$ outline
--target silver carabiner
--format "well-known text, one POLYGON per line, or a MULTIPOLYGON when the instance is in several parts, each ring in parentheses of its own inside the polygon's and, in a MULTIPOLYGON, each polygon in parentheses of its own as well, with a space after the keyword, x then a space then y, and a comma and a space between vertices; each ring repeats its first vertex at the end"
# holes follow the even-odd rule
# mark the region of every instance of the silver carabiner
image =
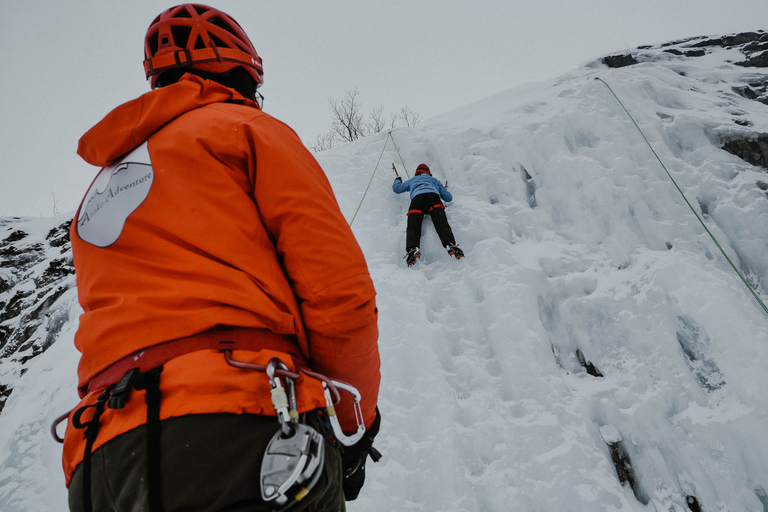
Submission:
POLYGON ((335 436, 340 443, 345 446, 351 446, 357 443, 363 436, 366 430, 363 419, 362 411, 360 403, 361 399, 361 395, 356 388, 348 384, 342 382, 329 379, 330 384, 345 391, 352 395, 354 402, 355 419, 357 424, 357 431, 351 435, 346 435, 341 428, 338 418, 336 414, 328 383, 323 381, 324 392, 327 408, 328 418, 335 436))
POLYGON ((300 371, 305 374, 322 382, 326 404, 326 412, 334 434, 338 441, 345 446, 351 446, 358 442, 363 436, 366 430, 365 425, 363 420, 362 409, 360 404, 362 397, 359 391, 353 386, 347 383, 340 381, 331 379, 321 374, 310 371, 302 367, 300 371), (354 401, 353 405, 357 427, 357 431, 350 436, 346 435, 342 430, 336 414, 334 405, 340 401, 339 388, 351 394, 354 401), (331 393, 332 392, 336 399, 335 403, 331 393))
MULTIPOLYGON (((291 411, 288 407, 292 405, 289 401, 286 390, 276 372, 277 368, 288 370, 288 368, 279 358, 271 358, 267 365, 266 372, 270 381, 272 402, 278 417, 283 435, 288 437, 292 436, 295 431, 292 424, 291 411)), ((290 390, 294 390, 293 382, 287 376, 286 378, 290 383, 290 390)), ((293 396, 291 401, 295 403, 295 396, 293 396)))

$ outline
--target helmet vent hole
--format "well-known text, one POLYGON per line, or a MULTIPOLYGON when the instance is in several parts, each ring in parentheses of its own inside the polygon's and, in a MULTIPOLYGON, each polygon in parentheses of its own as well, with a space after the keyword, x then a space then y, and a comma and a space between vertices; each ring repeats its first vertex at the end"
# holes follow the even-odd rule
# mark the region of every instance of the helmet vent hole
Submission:
POLYGON ((148 36, 147 41, 148 44, 150 49, 150 56, 154 56, 157 52, 158 48, 158 34, 156 31, 155 33, 148 36))
POLYGON ((192 16, 190 12, 185 8, 181 9, 176 13, 172 16, 175 18, 191 18, 192 16))
POLYGON ((199 15, 200 15, 208 11, 210 9, 204 6, 197 5, 193 6, 193 7, 197 13, 199 15))
POLYGON ((182 26, 172 27, 172 33, 173 39, 175 46, 182 48, 187 48, 188 41, 191 31, 191 27, 182 26))
POLYGON ((211 17, 208 21, 214 25, 225 30, 233 35, 237 37, 238 35, 236 31, 231 27, 229 23, 219 17, 211 17))
POLYGON ((204 42, 201 36, 199 35, 198 35, 195 41, 194 49, 205 49, 206 47, 204 42))
POLYGON ((209 33, 209 35, 216 46, 222 48, 227 48, 231 45, 229 45, 219 38, 214 35, 209 33))

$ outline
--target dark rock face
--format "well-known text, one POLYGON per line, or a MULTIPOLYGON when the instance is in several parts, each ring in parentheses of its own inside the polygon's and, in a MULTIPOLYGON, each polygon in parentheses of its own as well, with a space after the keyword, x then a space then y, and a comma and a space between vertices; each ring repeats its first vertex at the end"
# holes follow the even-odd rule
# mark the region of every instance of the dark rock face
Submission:
POLYGON ((692 47, 696 47, 700 48, 705 47, 719 46, 728 48, 756 42, 763 42, 768 41, 768 34, 762 32, 748 32, 728 35, 713 39, 707 39, 690 45, 692 47))
POLYGON ((706 53, 704 49, 713 47, 738 48, 747 58, 743 61, 734 63, 737 65, 747 67, 768 67, 768 33, 760 32, 748 32, 724 36, 719 38, 703 40, 687 45, 692 48, 698 48, 701 50, 688 51, 684 53, 687 56, 700 56, 706 53), (694 55, 694 51, 699 52, 694 55))
POLYGON ((40 223, 45 221, 12 218, 0 220, 0 407, 1 411, 17 380, 26 370, 28 362, 52 345, 68 318, 70 305, 76 298, 74 293, 75 281, 69 233, 70 220, 50 227, 44 226, 42 232, 32 236, 30 227, 40 230, 40 223))
MULTIPOLYGON (((746 56, 746 60, 734 64, 746 67, 768 67, 768 33, 761 32, 748 32, 724 36, 712 39, 706 39, 701 37, 672 42, 662 45, 667 48, 664 52, 674 55, 688 57, 700 57, 706 55, 707 49, 712 47, 737 48, 746 56)), ((634 56, 630 54, 607 56, 601 60, 607 67, 616 68, 633 65, 643 61, 642 56, 634 56)), ((652 46, 640 46, 637 51, 652 49, 652 46)))
POLYGON ((758 134, 750 138, 733 139, 724 142, 722 149, 732 154, 753 165, 762 167, 768 171, 768 134, 758 134))
POLYGON ((737 63, 736 64, 741 66, 748 67, 768 67, 768 49, 758 54, 751 56, 745 61, 737 63))
POLYGON ((611 68, 617 68, 624 67, 636 64, 639 62, 630 54, 626 54, 624 55, 619 55, 609 56, 602 59, 603 63, 607 66, 611 68))
POLYGON ((706 51, 702 49, 696 50, 691 50, 683 51, 676 49, 668 49, 663 52, 679 56, 694 57, 698 57, 706 55, 706 51))
MULTIPOLYGON (((752 68, 768 68, 768 33, 760 31, 733 34, 715 38, 698 37, 667 43, 659 47, 647 46, 638 47, 636 54, 614 55, 603 58, 602 62, 608 67, 615 68, 633 65, 642 62, 654 62, 666 54, 670 58, 679 57, 683 59, 701 57, 717 48, 737 49, 746 59, 732 64, 752 68)), ((768 134, 758 133, 749 133, 745 134, 733 134, 721 141, 721 148, 751 164, 768 170, 768 134)), ((747 83, 736 85, 731 88, 733 92, 744 98, 768 105, 768 76, 756 72, 754 76, 749 78, 747 83)), ((754 125, 747 119, 738 117, 733 120, 737 125, 748 127, 754 125)))
POLYGON ((740 50, 748 57, 745 61, 736 63, 738 65, 746 67, 768 67, 768 34, 762 33, 746 33, 736 36, 740 42, 736 44, 741 46, 740 50))

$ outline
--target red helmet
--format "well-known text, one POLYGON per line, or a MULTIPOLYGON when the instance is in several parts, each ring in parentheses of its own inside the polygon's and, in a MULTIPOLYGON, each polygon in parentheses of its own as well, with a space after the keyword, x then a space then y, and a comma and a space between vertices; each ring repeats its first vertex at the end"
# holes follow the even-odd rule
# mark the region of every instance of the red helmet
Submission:
POLYGON ((420 164, 417 168, 415 174, 416 175, 423 174, 421 173, 426 173, 430 175, 431 176, 432 175, 429 168, 426 164, 420 164))
POLYGON ((225 13, 214 8, 199 4, 182 4, 162 12, 151 24, 145 36, 145 55, 144 66, 147 78, 151 80, 151 89, 155 88, 158 75, 167 69, 189 67, 213 73, 224 73, 238 66, 242 66, 255 81, 258 87, 263 84, 263 73, 262 60, 258 55, 247 35, 236 21, 225 13))

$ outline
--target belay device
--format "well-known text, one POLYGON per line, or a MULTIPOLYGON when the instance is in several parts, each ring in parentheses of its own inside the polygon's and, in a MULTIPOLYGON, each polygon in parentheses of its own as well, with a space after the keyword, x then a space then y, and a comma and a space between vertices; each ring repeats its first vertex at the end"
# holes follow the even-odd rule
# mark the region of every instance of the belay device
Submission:
POLYGON ((289 437, 284 437, 282 431, 277 432, 269 443, 262 462, 260 478, 260 483, 262 498, 266 501, 274 500, 281 505, 288 503, 290 497, 299 502, 317 482, 322 472, 324 457, 324 446, 322 436, 313 428, 303 424, 296 424, 293 434, 289 437))
POLYGON ((274 501, 285 508, 304 498, 317 482, 322 472, 325 454, 323 438, 314 428, 298 422, 298 414, 296 408, 295 384, 290 377, 284 376, 287 386, 283 386, 281 379, 276 373, 277 368, 288 371, 288 367, 277 358, 272 358, 267 365, 267 374, 270 380, 272 399, 281 427, 269 442, 262 461, 260 476, 260 485, 262 497, 265 501, 274 501))

